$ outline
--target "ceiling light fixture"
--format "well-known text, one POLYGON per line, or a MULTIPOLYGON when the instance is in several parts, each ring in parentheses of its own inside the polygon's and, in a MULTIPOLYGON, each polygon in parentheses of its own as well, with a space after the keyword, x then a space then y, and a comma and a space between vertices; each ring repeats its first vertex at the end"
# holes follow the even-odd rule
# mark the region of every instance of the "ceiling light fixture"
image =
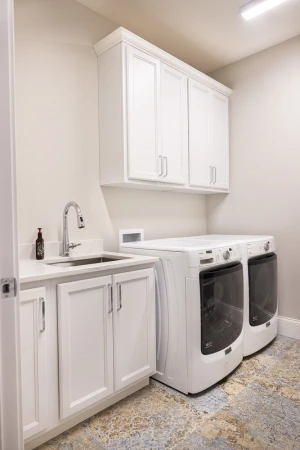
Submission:
POLYGON ((252 0, 252 1, 244 6, 240 9, 240 12, 244 19, 249 20, 283 3, 288 0, 252 0))

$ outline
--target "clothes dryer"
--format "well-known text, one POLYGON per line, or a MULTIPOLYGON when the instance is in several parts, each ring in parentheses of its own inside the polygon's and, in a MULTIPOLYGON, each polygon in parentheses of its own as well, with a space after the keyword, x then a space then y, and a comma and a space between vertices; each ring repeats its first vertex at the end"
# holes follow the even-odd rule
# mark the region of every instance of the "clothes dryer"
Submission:
POLYGON ((243 355, 243 267, 241 263, 241 254, 239 245, 208 242, 202 243, 197 239, 163 239, 161 240, 136 242, 121 244, 121 250, 132 254, 155 255, 160 259, 156 266, 156 320, 157 342, 157 373, 154 378, 184 393, 197 393, 208 388, 226 376, 241 363, 243 355))
POLYGON ((193 241, 197 240, 204 243, 208 241, 219 242, 224 244, 229 241, 239 245, 241 250, 244 276, 244 337, 243 352, 244 356, 250 355, 263 348, 277 336, 278 322, 277 280, 277 259, 275 241, 274 236, 232 235, 203 235, 184 239, 193 241))

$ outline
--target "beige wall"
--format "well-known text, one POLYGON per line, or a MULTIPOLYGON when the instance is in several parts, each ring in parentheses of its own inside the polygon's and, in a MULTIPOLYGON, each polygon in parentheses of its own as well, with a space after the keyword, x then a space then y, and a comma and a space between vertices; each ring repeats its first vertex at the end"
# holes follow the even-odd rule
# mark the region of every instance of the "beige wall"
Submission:
MULTIPOLYGON (((85 230, 77 230, 72 211, 69 231, 74 239, 104 238, 106 249, 117 249, 118 228, 144 227, 146 238, 201 234, 207 232, 205 196, 107 188, 101 190, 98 181, 97 65, 92 45, 117 26, 72 0, 16 0, 16 90, 19 226, 20 244, 35 241, 37 226, 43 226, 46 241, 61 240, 62 212, 65 203, 72 199, 78 202, 83 210, 86 226, 85 230)), ((279 260, 279 290, 280 314, 300 319, 300 302, 298 298, 298 249, 300 245, 300 211, 298 207, 300 186, 300 125, 300 36, 215 72, 211 75, 234 90, 230 101, 231 134, 231 193, 227 196, 208 196, 208 232, 213 233, 246 233, 273 234, 277 241, 279 260)))
POLYGON ((33 242, 36 238, 36 227, 43 227, 45 241, 60 241, 62 233, 62 213, 64 205, 70 200, 76 200, 82 209, 86 225, 85 229, 77 230, 74 212, 70 213, 70 234, 72 239, 104 238, 105 249, 117 249, 119 228, 144 227, 146 238, 199 234, 206 232, 206 208, 204 196, 167 193, 99 188, 99 177, 97 79, 97 59, 91 46, 118 26, 112 23, 72 0, 16 0, 16 91, 19 236, 20 243, 33 242))
POLYGON ((230 65, 211 74, 216 79, 234 89, 230 102, 230 120, 231 124, 230 135, 230 194, 226 196, 210 196, 208 200, 208 233, 232 233, 271 234, 275 236, 278 248, 279 268, 279 315, 300 319, 300 297, 299 284, 300 276, 299 261, 300 237, 300 53, 300 36, 241 61, 230 65))

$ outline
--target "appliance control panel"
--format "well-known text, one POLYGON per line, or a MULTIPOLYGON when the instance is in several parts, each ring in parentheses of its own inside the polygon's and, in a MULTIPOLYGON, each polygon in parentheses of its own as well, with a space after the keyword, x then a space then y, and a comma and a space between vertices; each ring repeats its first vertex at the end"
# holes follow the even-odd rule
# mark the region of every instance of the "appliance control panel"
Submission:
POLYGON ((247 253, 249 258, 254 256, 261 255, 276 251, 275 246, 275 242, 273 238, 269 238, 271 239, 265 239, 260 241, 247 243, 247 253))
POLYGON ((237 261, 241 259, 241 255, 240 250, 238 245, 232 245, 230 246, 223 247, 215 250, 216 254, 216 263, 219 264, 223 264, 228 262, 237 261))
POLYGON ((200 265, 210 265, 215 263, 216 257, 215 253, 215 249, 205 249, 200 251, 199 252, 199 261, 200 265))
POLYGON ((207 266, 219 264, 225 264, 229 262, 236 261, 240 260, 241 258, 240 250, 238 245, 233 245, 229 246, 211 249, 204 249, 199 252, 199 262, 200 266, 207 266))

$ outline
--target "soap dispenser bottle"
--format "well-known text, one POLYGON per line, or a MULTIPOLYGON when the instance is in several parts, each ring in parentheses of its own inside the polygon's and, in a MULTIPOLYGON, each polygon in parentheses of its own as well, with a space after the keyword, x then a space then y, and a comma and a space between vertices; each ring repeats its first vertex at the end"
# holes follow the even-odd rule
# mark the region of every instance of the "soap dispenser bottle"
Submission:
POLYGON ((42 228, 38 228, 38 237, 36 241, 36 258, 37 260, 41 260, 44 259, 44 240, 42 236, 42 228))

